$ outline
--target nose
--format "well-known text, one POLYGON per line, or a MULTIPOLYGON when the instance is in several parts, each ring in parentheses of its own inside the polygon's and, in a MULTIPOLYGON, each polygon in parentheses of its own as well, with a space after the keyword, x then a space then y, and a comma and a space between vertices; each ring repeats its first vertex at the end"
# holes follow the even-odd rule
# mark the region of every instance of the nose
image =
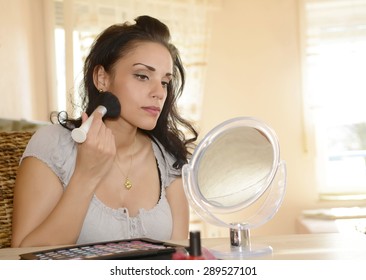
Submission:
POLYGON ((164 87, 163 86, 161 82, 157 82, 152 89, 151 94, 152 97, 156 99, 160 99, 161 100, 165 98, 167 93, 167 89, 164 87))

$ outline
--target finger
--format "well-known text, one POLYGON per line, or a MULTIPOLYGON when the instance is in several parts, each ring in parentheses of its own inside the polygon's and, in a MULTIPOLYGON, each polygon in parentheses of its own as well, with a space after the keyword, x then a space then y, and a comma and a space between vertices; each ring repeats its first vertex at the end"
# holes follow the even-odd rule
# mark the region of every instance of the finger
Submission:
POLYGON ((107 128, 106 127, 106 131, 105 135, 106 139, 106 144, 108 145, 108 149, 112 155, 115 155, 116 153, 116 147, 114 135, 111 129, 107 128))
POLYGON ((82 120, 82 124, 83 123, 88 119, 88 115, 84 112, 83 111, 81 116, 82 120))
POLYGON ((97 138, 96 136, 94 140, 97 148, 98 153, 101 153, 109 157, 114 157, 116 153, 116 148, 114 136, 111 130, 104 125, 99 128, 97 138))
POLYGON ((103 115, 100 111, 96 110, 93 112, 93 114, 94 118, 99 119, 101 120, 103 116, 103 115))
POLYGON ((86 140, 84 135, 84 142, 92 143, 96 141, 98 137, 98 133, 101 126, 104 125, 101 118, 101 115, 96 113, 92 113, 87 119, 83 113, 82 118, 82 120, 84 120, 82 125, 84 134, 87 133, 86 134, 86 140))
POLYGON ((100 112, 96 111, 94 111, 91 117, 93 118, 92 121, 89 131, 90 134, 99 134, 101 128, 104 127, 104 124, 102 120, 102 114, 100 112))

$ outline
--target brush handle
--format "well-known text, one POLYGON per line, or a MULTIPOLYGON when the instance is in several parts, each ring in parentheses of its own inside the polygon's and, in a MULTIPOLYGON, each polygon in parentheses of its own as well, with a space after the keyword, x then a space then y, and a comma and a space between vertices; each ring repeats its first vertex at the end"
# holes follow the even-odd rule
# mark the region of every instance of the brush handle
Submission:
POLYGON ((106 114, 107 110, 105 106, 99 105, 92 114, 80 127, 73 129, 71 135, 74 141, 78 143, 82 143, 86 140, 87 134, 90 128, 94 116, 93 116, 96 111, 100 112, 102 115, 102 117, 106 114))

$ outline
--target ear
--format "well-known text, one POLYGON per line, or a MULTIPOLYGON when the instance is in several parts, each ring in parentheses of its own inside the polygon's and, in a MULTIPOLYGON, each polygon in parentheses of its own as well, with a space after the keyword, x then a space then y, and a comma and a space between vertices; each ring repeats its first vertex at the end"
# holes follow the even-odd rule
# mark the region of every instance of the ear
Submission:
POLYGON ((97 65, 94 69, 93 77, 93 81, 95 86, 98 90, 107 91, 109 86, 109 76, 102 65, 97 65))

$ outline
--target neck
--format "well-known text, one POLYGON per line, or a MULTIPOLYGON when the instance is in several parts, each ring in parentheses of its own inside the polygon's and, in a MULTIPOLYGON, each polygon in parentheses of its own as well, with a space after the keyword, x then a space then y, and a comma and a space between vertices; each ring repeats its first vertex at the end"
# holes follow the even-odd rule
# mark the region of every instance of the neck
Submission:
POLYGON ((117 150, 125 150, 130 148, 134 143, 138 137, 139 133, 137 127, 134 127, 127 123, 122 121, 120 118, 119 120, 115 121, 106 121, 105 123, 108 128, 112 130, 115 140, 117 150))
POLYGON ((119 137, 119 138, 115 136, 115 139, 117 151, 118 154, 123 154, 129 156, 135 153, 137 144, 137 133, 135 133, 123 137, 119 137))

